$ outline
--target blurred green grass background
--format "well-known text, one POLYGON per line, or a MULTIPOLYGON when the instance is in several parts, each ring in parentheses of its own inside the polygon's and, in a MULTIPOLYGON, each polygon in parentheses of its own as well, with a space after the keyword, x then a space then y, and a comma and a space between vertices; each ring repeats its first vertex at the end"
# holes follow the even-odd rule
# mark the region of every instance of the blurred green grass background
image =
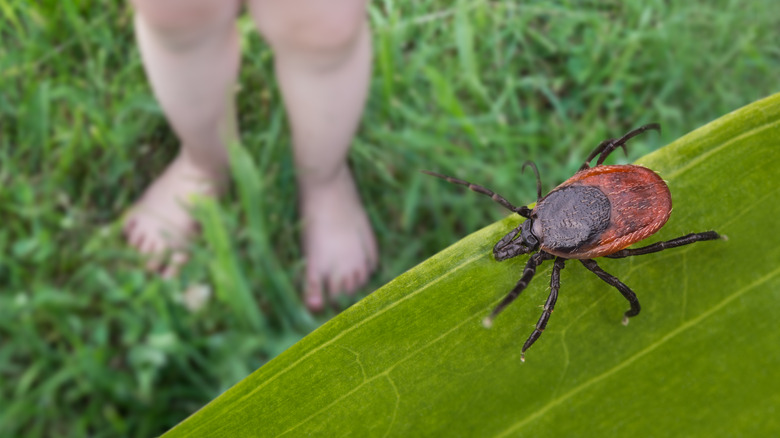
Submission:
MULTIPOLYGON (((0 357, 0 436, 147 436, 162 433, 296 341, 333 314, 309 316, 296 296, 302 270, 294 177, 285 117, 272 71, 273 56, 247 19, 239 20, 245 47, 238 100, 244 148, 236 151, 231 192, 218 203, 204 203, 197 211, 205 236, 193 246, 193 259, 178 277, 167 282, 145 272, 138 256, 124 245, 117 226, 124 211, 176 153, 177 146, 144 77, 132 31, 132 11, 126 3, 103 0, 0 0, 0 357), (200 290, 211 290, 211 297, 200 310, 189 310, 185 298, 200 290)), ((549 1, 399 1, 374 1, 370 8, 375 54, 370 100, 350 158, 380 244, 382 264, 363 295, 471 232, 506 215, 492 202, 419 173, 420 168, 434 170, 482 183, 518 204, 535 200, 534 177, 518 173, 527 158, 539 164, 545 191, 570 176, 597 142, 653 120, 661 123, 665 131, 636 138, 619 162, 629 162, 712 119, 780 89, 777 80, 780 63, 778 6, 772 0, 688 2, 549 1)))

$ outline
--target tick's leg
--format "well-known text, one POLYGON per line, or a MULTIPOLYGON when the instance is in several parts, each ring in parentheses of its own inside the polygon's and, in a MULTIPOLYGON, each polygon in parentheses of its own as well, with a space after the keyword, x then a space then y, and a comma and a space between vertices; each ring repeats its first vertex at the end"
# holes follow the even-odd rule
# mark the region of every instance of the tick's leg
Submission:
POLYGON ((494 245, 493 252, 496 260, 505 260, 527 252, 527 248, 522 245, 522 239, 516 240, 514 239, 521 231, 523 224, 523 222, 501 239, 494 245))
POLYGON ((610 258, 622 258, 630 256, 642 255, 661 251, 667 249, 685 245, 700 241, 715 240, 724 237, 713 231, 707 231, 705 232, 689 234, 681 237, 666 241, 658 242, 645 247, 633 249, 625 249, 606 256, 610 258))
POLYGON ((521 169, 522 174, 527 166, 531 167, 536 177, 537 197, 537 203, 542 197, 541 191, 542 191, 540 175, 537 167, 534 162, 529 160, 524 163, 521 169))
POLYGON ((595 261, 591 259, 583 259, 581 261, 585 267, 595 274, 604 281, 610 285, 618 289, 623 296, 630 302, 630 309, 624 313, 624 317, 622 321, 623 325, 627 325, 630 317, 636 316, 640 313, 641 307, 636 294, 616 277, 602 270, 595 261))
POLYGON ((600 155, 596 165, 601 165, 604 161, 613 151, 619 147, 622 147, 626 152, 625 144, 628 140, 646 131, 651 129, 660 131, 660 124, 656 123, 651 123, 640 127, 630 131, 618 139, 609 139, 601 142, 597 148, 589 155, 585 162, 580 169, 581 171, 590 167, 589 162, 598 155, 600 155))
POLYGON ((553 258, 555 256, 540 251, 530 257, 523 271, 523 273, 520 279, 515 286, 491 313, 490 315, 483 320, 483 325, 488 328, 492 326, 493 319, 506 307, 514 301, 527 286, 535 274, 537 266, 541 264, 545 260, 553 258))
POLYGON ((564 267, 565 259, 558 257, 554 263, 551 278, 550 289, 551 287, 550 293, 544 307, 543 313, 539 319, 533 332, 526 341, 523 346, 521 354, 521 361, 525 362, 525 351, 530 348, 536 340, 540 337, 546 326, 556 303, 560 286, 560 272, 564 267))
POLYGON ((640 127, 630 131, 615 141, 610 143, 601 153, 597 162, 597 165, 601 165, 603 162, 609 155, 613 151, 619 147, 622 147, 627 154, 625 143, 630 139, 648 130, 656 130, 660 132, 661 128, 659 123, 651 123, 640 127))
POLYGON ((497 242, 496 246, 505 246, 515 238, 521 231, 522 226, 523 224, 522 223, 519 225, 509 233, 507 234, 501 239, 497 242))
POLYGON ((611 138, 613 139, 608 139, 601 142, 588 156, 583 164, 578 171, 581 171, 590 168, 590 163, 596 156, 600 154, 610 145, 618 139, 611 138))
POLYGON ((466 186, 473 191, 486 195, 509 210, 517 213, 525 218, 529 218, 531 210, 526 206, 521 206, 519 207, 515 206, 503 197, 489 189, 482 186, 473 184, 467 181, 448 176, 434 172, 425 170, 422 170, 423 173, 442 179, 454 184, 466 186))

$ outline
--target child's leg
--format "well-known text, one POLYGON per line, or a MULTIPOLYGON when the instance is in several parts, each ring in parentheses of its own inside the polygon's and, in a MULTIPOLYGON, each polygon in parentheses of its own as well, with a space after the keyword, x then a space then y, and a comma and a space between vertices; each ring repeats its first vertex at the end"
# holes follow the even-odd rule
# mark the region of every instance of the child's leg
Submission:
POLYGON ((126 217, 125 233, 129 242, 143 253, 151 255, 150 268, 161 270, 164 275, 171 275, 184 260, 183 246, 196 230, 196 224, 186 209, 192 195, 217 196, 227 174, 226 143, 238 136, 232 100, 239 65, 239 42, 235 21, 240 1, 212 0, 134 0, 136 34, 145 68, 155 94, 171 126, 181 142, 180 153, 159 178, 153 182, 126 217), (175 252, 165 265, 164 254, 169 251, 175 252))
POLYGON ((275 67, 291 126, 295 160, 298 174, 301 212, 304 226, 303 247, 307 260, 306 302, 309 307, 316 310, 324 306, 324 290, 328 290, 331 297, 344 292, 350 294, 365 282, 377 263, 377 252, 374 234, 360 200, 347 163, 347 154, 363 110, 370 78, 371 62, 370 34, 367 24, 365 0, 250 0, 249 5, 253 18, 275 52, 275 67))

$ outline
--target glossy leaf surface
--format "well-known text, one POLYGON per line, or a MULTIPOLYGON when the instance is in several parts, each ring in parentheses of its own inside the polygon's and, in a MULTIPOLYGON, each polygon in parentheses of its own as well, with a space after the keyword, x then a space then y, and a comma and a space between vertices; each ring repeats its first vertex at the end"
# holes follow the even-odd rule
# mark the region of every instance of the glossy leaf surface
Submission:
MULTIPOLYGON (((669 183, 675 206, 667 226, 639 246, 710 228, 728 236, 728 241, 703 242, 655 254, 620 260, 599 259, 599 264, 637 292, 643 309, 626 328, 619 322, 628 302, 576 261, 566 262, 558 305, 542 338, 527 352, 527 362, 520 363, 520 349, 539 316, 549 290, 550 262, 543 265, 529 288, 486 330, 480 322, 517 281, 527 256, 499 263, 492 259, 491 246, 520 220, 513 216, 471 234, 393 281, 342 313, 170 431, 167 436, 325 435, 329 436, 770 436, 780 432, 780 382, 777 371, 780 367, 780 246, 780 95, 775 95, 720 118, 637 162, 655 170, 669 183)), ((473 196, 475 206, 491 203, 487 198, 464 190, 464 196, 473 196)), ((441 190, 463 189, 442 183, 441 190)))

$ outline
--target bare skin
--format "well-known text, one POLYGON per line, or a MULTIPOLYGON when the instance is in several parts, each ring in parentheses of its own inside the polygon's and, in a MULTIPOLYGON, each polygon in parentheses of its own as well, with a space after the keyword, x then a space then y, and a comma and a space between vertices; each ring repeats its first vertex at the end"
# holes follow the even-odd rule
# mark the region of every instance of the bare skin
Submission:
POLYGON ((333 179, 324 184, 301 183, 301 210, 304 221, 304 252, 308 255, 307 266, 305 295, 307 306, 312 309, 319 310, 324 306, 325 291, 329 291, 332 301, 342 292, 351 295, 366 282, 371 271, 375 269, 377 262, 377 250, 372 228, 364 211, 348 168, 344 167, 333 179))
POLYGON ((151 185, 128 213, 125 220, 124 232, 128 243, 135 247, 143 254, 148 256, 147 269, 161 273, 164 278, 173 277, 187 260, 186 245, 198 233, 197 225, 188 210, 191 201, 195 196, 215 197, 220 191, 219 183, 215 178, 190 162, 185 154, 180 154, 151 185))
MULTIPOLYGON (((274 50, 277 75, 290 122, 299 187, 299 202, 304 228, 302 245, 307 261, 304 297, 311 310, 321 310, 327 301, 345 293, 352 294, 364 284, 378 261, 375 238, 347 164, 347 153, 362 113, 370 75, 370 35, 366 21, 364 0, 250 0, 247 5, 260 30, 274 50)), ((187 259, 183 248, 197 232, 197 225, 188 210, 192 196, 219 196, 227 174, 226 145, 238 137, 231 97, 237 77, 240 48, 234 19, 242 2, 219 0, 135 0, 137 37, 149 80, 168 120, 181 142, 181 153, 127 214, 125 232, 129 243, 150 256, 149 267, 170 276, 187 259)))

